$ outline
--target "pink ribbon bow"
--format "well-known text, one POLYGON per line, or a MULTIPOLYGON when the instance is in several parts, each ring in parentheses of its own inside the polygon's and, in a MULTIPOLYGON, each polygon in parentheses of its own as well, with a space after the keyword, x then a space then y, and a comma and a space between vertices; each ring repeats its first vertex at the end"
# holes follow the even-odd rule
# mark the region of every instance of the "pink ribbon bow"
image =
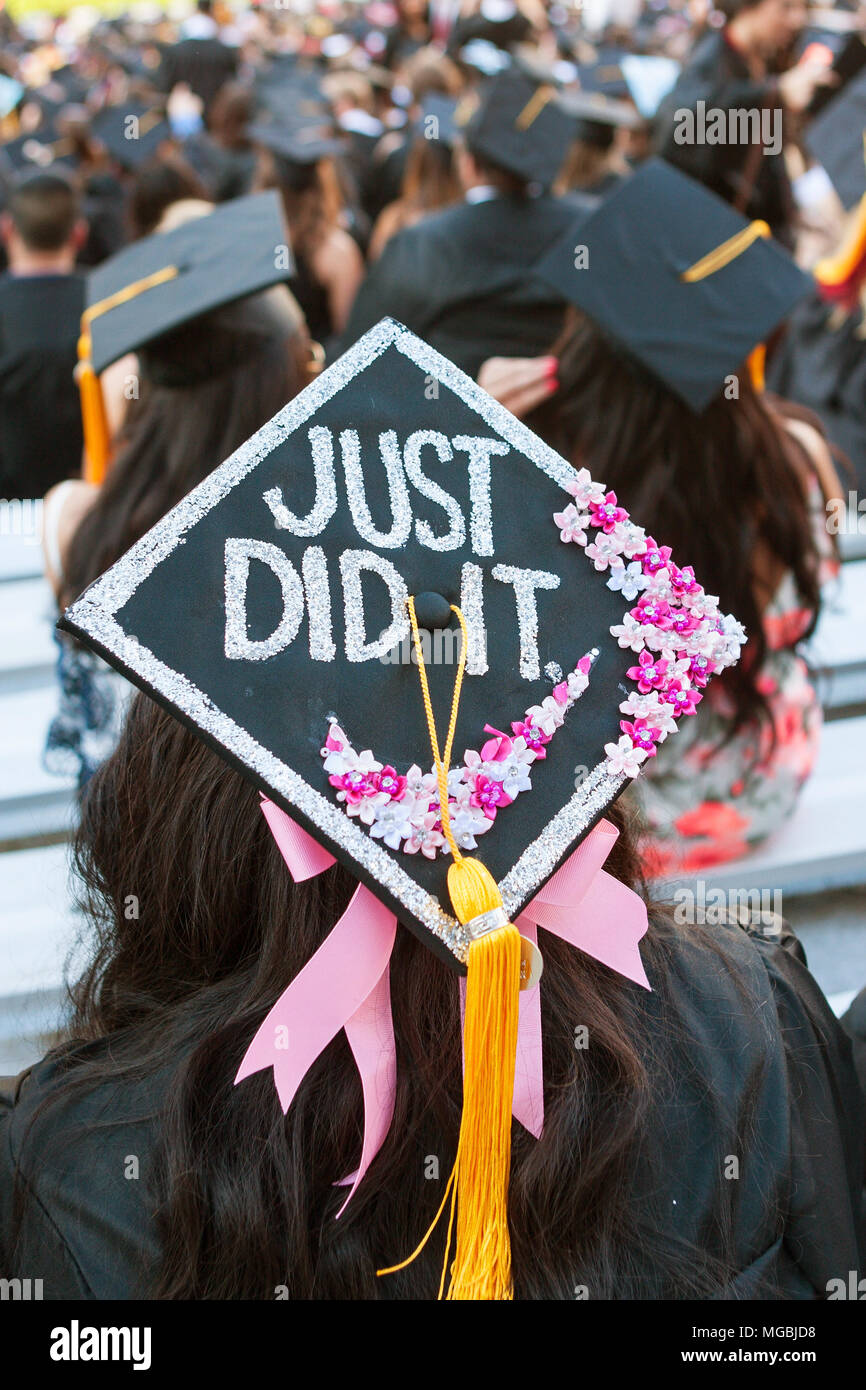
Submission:
MULTIPOLYGON (((364 1134, 358 1170, 340 1181, 352 1188, 336 1216, 341 1216, 389 1131, 394 1111, 396 1087, 396 1054, 390 1000, 389 964, 397 927, 395 915, 361 884, 329 935, 273 1006, 248 1047, 234 1084, 271 1065, 282 1109, 286 1113, 306 1073, 330 1041, 344 1028, 361 1077, 364 1102, 364 1134)), ((649 990, 638 947, 648 925, 645 905, 640 897, 602 869, 619 832, 603 819, 515 920, 520 933, 535 942, 539 925, 649 990)), ((534 988, 520 994, 513 1115, 537 1138, 541 1135, 544 1117, 540 989, 534 988)), ((262 810, 295 883, 307 880, 330 867, 335 859, 274 803, 262 797, 262 810)))

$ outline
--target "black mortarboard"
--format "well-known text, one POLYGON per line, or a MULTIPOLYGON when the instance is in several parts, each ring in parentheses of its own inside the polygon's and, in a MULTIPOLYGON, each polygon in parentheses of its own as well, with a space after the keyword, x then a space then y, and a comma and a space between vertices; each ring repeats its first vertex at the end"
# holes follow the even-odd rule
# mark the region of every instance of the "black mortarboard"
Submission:
POLYGON ((537 273, 598 324, 602 331, 663 381, 695 411, 701 411, 748 355, 813 287, 813 282, 769 236, 766 224, 751 224, 706 188, 658 158, 651 160, 622 183, 591 216, 562 238, 536 266, 537 273))
POLYGON ((808 108, 808 114, 815 116, 838 95, 841 90, 866 66, 866 42, 859 32, 842 32, 810 27, 802 33, 798 46, 798 51, 801 61, 814 57, 825 57, 827 65, 836 76, 836 84, 817 87, 808 108))
POLYGON ((290 125, 277 122, 269 123, 257 122, 247 127, 246 133, 249 140, 263 146, 287 164, 305 168, 313 165, 323 158, 336 156, 345 150, 342 142, 329 133, 326 127, 319 125, 290 125))
POLYGON ((825 168, 844 207, 848 210, 858 203, 866 192, 866 73, 863 73, 843 89, 809 125, 805 134, 805 142, 809 151, 825 168))
POLYGON ((94 116, 91 125, 93 135, 106 146, 112 156, 124 169, 133 170, 154 156, 163 142, 171 138, 171 128, 160 108, 151 108, 139 103, 124 103, 120 105, 105 108, 94 116))
POLYGON ((87 300, 93 369, 98 373, 127 352, 137 350, 201 315, 285 280, 292 273, 279 194, 272 190, 232 201, 169 232, 155 234, 132 244, 91 272, 88 282, 87 300))
POLYGON ((626 55, 624 51, 616 48, 602 48, 597 51, 594 62, 578 64, 578 79, 581 88, 587 91, 600 92, 615 99, 628 99, 629 90, 621 64, 622 60, 626 55))
MULTIPOLYGON (((461 607, 470 639, 451 762, 452 828, 464 853, 477 854, 498 884, 511 922, 596 822, 642 761, 640 704, 624 700, 665 687, 664 668, 646 670, 640 624, 658 620, 667 630, 644 629, 657 651, 682 648, 696 687, 738 646, 730 625, 701 618, 702 643, 674 629, 673 607, 643 612, 636 587, 629 602, 610 581, 610 557, 640 555, 648 543, 610 494, 574 469, 437 352, 393 320, 383 320, 172 510, 74 604, 61 623, 189 725, 322 843, 438 955, 460 970, 468 942, 449 900, 430 739, 417 664, 412 662, 407 597, 416 595, 418 624, 430 635, 426 664, 432 706, 442 744, 454 690, 460 634, 448 605, 461 607)), ((685 604, 697 587, 684 575, 685 604)))
POLYGON ((548 187, 557 176, 573 135, 572 122, 556 101, 556 89, 551 85, 534 83, 521 73, 510 69, 490 79, 481 90, 479 103, 463 127, 464 140, 472 153, 526 181, 548 187))
POLYGON ((61 135, 53 125, 41 127, 37 134, 20 135, 0 146, 0 168, 4 165, 13 173, 40 168, 44 170, 55 163, 73 169, 79 161, 78 151, 74 140, 61 135))
POLYGON ((560 93, 559 104, 572 120, 572 138, 591 144, 608 145, 612 140, 616 128, 632 129, 641 123, 641 118, 629 103, 614 100, 599 92, 589 92, 581 90, 571 90, 560 93))

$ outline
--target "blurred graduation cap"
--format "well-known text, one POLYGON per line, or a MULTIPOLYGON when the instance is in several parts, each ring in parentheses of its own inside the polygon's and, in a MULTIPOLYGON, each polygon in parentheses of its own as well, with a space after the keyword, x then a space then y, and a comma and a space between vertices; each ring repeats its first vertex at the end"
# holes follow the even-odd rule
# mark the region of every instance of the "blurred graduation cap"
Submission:
POLYGON ((133 171, 153 157, 162 143, 172 137, 171 128, 161 108, 150 108, 140 103, 125 103, 105 108, 92 117, 91 128, 94 136, 104 144, 111 155, 124 170, 133 171))
POLYGON ((97 375, 126 353, 140 350, 207 313, 288 279, 293 271, 279 193, 271 190, 231 201, 166 233, 156 233, 132 244, 95 269, 88 278, 87 301, 79 344, 79 374, 89 475, 100 481, 108 462, 109 440, 97 375))
POLYGON ((41 126, 37 133, 20 135, 0 146, 0 166, 5 166, 8 172, 13 174, 36 168, 47 168, 55 163, 71 169, 80 162, 76 145, 71 138, 61 135, 53 124, 41 126))
POLYGON ((313 179, 318 162, 323 159, 336 157, 345 151, 344 143, 334 136, 329 125, 312 125, 286 124, 274 122, 257 122, 247 127, 247 137, 254 143, 270 151, 276 162, 280 182, 297 191, 302 191, 313 179))
MULTIPOLYGON (((534 83, 521 73, 510 69, 490 79, 482 89, 476 106, 462 127, 465 144, 473 154, 529 183, 534 182, 547 188, 556 178, 573 135, 572 121, 556 100, 556 87, 534 83)), ((461 125, 461 115, 458 107, 457 124, 461 125)))
POLYGON ((836 85, 817 88, 808 107, 808 114, 815 116, 827 106, 866 65, 866 42, 859 32, 845 32, 816 28, 807 28, 801 36, 798 46, 799 61, 820 60, 837 75, 836 85))
MULTIPOLYGON (((355 906, 304 968, 309 1036, 321 1012, 332 1018, 349 976, 350 1014, 376 988, 377 1047, 387 1058, 388 958, 399 921, 454 971, 468 974, 464 1034, 464 1109, 456 1171, 457 1249, 450 1298, 508 1298, 511 1290, 506 1206, 521 953, 528 986, 538 979, 539 954, 532 927, 522 945, 515 921, 639 770, 662 731, 635 716, 643 688, 668 689, 650 654, 664 650, 683 664, 670 700, 736 659, 741 638, 689 574, 668 562, 600 484, 579 473, 438 353, 393 320, 383 320, 155 525, 67 611, 60 624, 177 716, 266 796, 265 814, 296 876, 309 877, 335 858, 364 884, 355 906), (641 629, 607 566, 647 556, 640 642, 620 643, 623 624, 641 629), (660 565, 667 588, 666 614, 681 612, 689 637, 653 627, 652 586, 660 565), (697 629, 685 609, 697 594, 703 601, 697 629)), ((610 897, 589 952, 645 986, 637 945, 646 924, 646 908, 629 889, 606 880, 610 897), (614 958, 628 917, 630 971, 614 958)), ((292 1101, 274 1025, 291 1006, 291 986, 255 1036, 235 1079, 272 1067, 284 1110, 292 1101)), ((613 841, 604 827, 590 854, 599 868, 613 841)), ((672 734, 679 711, 671 704, 663 721, 672 734)))
POLYGON ((536 266, 536 273, 594 321, 606 335, 663 382, 693 410, 700 412, 721 388, 724 381, 814 287, 813 282, 770 237, 765 223, 750 223, 704 187, 660 159, 652 159, 622 183, 587 220, 561 239, 536 266), (576 241, 585 251, 576 256, 576 241))
POLYGON ((625 51, 617 48, 600 48, 591 63, 578 63, 578 83, 584 91, 599 92, 609 97, 620 100, 629 99, 629 89, 622 67, 622 60, 628 56, 625 51))
POLYGON ((681 65, 673 59, 660 55, 645 55, 627 54, 622 57, 620 66, 629 94, 641 116, 648 120, 654 117, 663 99, 675 86, 681 70, 681 65))
POLYGON ((558 98, 560 106, 573 119, 572 137, 585 143, 606 148, 612 143, 616 129, 632 129, 641 124, 640 116, 629 103, 616 101, 601 93, 574 90, 562 92, 558 98))
POLYGON ((508 54, 494 44, 482 39, 474 39, 457 50, 457 56, 463 65, 484 76, 491 76, 508 69, 511 65, 511 60, 508 54))
POLYGON ((840 92, 807 127, 804 139, 809 152, 826 170, 844 207, 849 211, 866 193, 866 72, 863 72, 840 92))

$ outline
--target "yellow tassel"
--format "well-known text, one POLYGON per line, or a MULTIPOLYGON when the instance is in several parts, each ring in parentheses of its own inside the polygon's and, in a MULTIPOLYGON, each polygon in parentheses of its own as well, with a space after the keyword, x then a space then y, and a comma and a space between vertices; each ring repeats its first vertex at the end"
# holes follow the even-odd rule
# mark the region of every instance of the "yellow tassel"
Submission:
MULTIPOLYGON (((508 922, 474 939, 469 948, 464 1027, 464 1092, 456 1171, 455 1193, 457 1208, 456 1251, 447 1298, 453 1300, 507 1300, 513 1297, 510 1241, 507 1213, 511 1152, 512 1107, 517 1039, 521 947, 518 929, 508 922)), ((455 914, 463 924, 503 905, 495 880, 480 861, 464 857, 449 868, 448 886, 455 914)))
POLYGON ((753 389, 757 392, 764 392, 765 386, 766 344, 762 342, 757 344, 747 358, 747 367, 753 389))
POLYGON ((84 479, 98 485, 102 483, 106 474, 110 457, 110 434, 100 382, 90 360, 90 336, 84 333, 79 340, 78 347, 79 362, 76 374, 80 396, 84 442, 84 479))
POLYGON ((444 752, 440 754, 413 597, 408 604, 429 735, 437 773, 442 829, 453 856, 446 881, 457 920, 469 927, 464 1032, 464 1074, 463 1105, 456 1161, 438 1212, 416 1250, 401 1264, 377 1271, 380 1276, 393 1273, 408 1266, 424 1248, 451 1198, 444 1267, 438 1296, 442 1297, 450 1252, 455 1206, 457 1211, 456 1251, 446 1298, 453 1300, 510 1300, 513 1294, 507 1203, 510 1172, 512 1109, 516 1058, 522 941, 516 927, 506 921, 500 890, 491 874, 479 860, 462 856, 450 826, 447 777, 469 638, 461 609, 451 605, 461 625, 463 640, 444 752), (488 913, 497 913, 488 929, 476 920, 488 913))
POLYGON ((856 294, 858 284, 866 265, 866 195, 864 195, 854 215, 848 235, 837 254, 823 259, 815 266, 814 274, 825 297, 833 299, 843 298, 848 294, 856 294))

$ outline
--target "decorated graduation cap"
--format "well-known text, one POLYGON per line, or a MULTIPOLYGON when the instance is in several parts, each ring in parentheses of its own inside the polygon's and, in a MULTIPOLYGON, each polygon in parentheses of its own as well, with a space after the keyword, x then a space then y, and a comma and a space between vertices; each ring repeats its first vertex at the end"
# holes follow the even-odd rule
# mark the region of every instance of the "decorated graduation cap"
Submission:
POLYGON ((172 131, 163 111, 157 107, 149 107, 141 103, 125 103, 121 105, 104 108, 94 116, 91 125, 94 136, 104 144, 111 155, 123 169, 132 171, 156 155, 161 144, 172 137, 172 131))
POLYGON ((79 343, 79 372, 88 477, 100 482, 108 463, 109 437, 97 374, 126 353, 144 348, 202 315, 286 280, 292 267, 279 193, 271 190, 232 201, 167 233, 156 233, 130 245, 94 270, 88 279, 87 300, 79 343))
MULTIPOLYGON (((536 273, 592 319, 606 335, 658 377, 694 411, 701 411, 721 388, 726 376, 735 370, 813 287, 813 282, 771 238, 765 222, 749 222, 703 186, 660 159, 652 159, 621 184, 588 219, 559 240, 535 267, 536 273)), ((760 383, 760 365, 753 360, 753 376, 760 383)))
POLYGON ((343 1027, 362 1075, 365 1110, 363 1150, 349 1198, 392 1125, 396 1068, 387 966, 397 930, 408 929, 466 980, 463 1115, 456 1163, 443 1200, 456 1204, 456 1247, 449 1297, 486 1299, 512 1296, 506 1203, 512 1113, 536 1136, 543 1125, 538 925, 647 987, 637 945, 647 925, 644 901, 601 868, 617 835, 603 812, 698 704, 710 676, 736 660, 744 633, 684 569, 633 521, 602 484, 575 470, 437 352, 393 320, 383 320, 172 510, 69 609, 61 624, 174 713, 261 790, 265 816, 294 879, 307 879, 340 860, 361 882, 348 910, 270 1011, 250 1043, 235 1082, 270 1068, 285 1111, 313 1060, 343 1027))
MULTIPOLYGON (((560 169, 572 136, 572 122, 558 104, 556 87, 551 84, 538 84, 517 70, 509 69, 488 80, 481 91, 479 101, 462 126, 465 142, 473 154, 527 182, 535 182, 547 187, 552 183, 560 169)), ((461 102, 456 119, 460 125, 468 108, 461 102)))

